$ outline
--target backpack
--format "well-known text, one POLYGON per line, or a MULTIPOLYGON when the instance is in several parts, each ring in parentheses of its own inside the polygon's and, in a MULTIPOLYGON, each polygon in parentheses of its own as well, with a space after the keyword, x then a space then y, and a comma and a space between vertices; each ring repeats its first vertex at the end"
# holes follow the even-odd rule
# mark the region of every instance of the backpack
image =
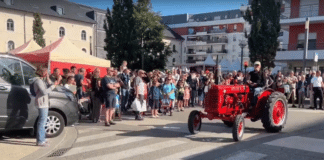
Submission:
POLYGON ((32 96, 36 97, 36 93, 34 87, 35 80, 34 82, 30 84, 30 92, 32 96))

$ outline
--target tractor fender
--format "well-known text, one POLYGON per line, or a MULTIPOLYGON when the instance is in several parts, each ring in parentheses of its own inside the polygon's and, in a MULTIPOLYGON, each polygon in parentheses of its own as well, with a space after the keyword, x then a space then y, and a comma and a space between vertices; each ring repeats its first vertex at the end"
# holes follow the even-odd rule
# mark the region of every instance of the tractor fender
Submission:
POLYGON ((267 89, 260 93, 260 95, 258 97, 257 105, 255 107, 253 112, 254 118, 255 119, 260 119, 263 114, 263 110, 265 107, 268 99, 270 95, 274 92, 276 92, 272 89, 267 89))

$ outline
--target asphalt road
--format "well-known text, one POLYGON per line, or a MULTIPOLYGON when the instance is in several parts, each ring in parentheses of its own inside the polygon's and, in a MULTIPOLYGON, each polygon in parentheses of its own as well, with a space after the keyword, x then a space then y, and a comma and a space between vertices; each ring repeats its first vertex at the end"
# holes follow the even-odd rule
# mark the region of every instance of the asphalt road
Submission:
POLYGON ((147 117, 144 121, 135 121, 133 116, 123 116, 123 121, 117 122, 117 125, 105 127, 103 122, 95 124, 83 119, 79 125, 75 126, 77 130, 77 138, 72 146, 61 146, 62 156, 46 157, 41 158, 45 160, 51 159, 66 160, 82 159, 91 160, 108 160, 121 159, 144 160, 163 159, 167 160, 176 159, 190 159, 205 160, 214 159, 237 160, 251 160, 268 159, 275 160, 324 159, 324 110, 315 110, 289 108, 287 124, 281 133, 267 133, 262 126, 261 121, 253 122, 247 119, 245 121, 246 129, 242 142, 234 142, 232 138, 232 128, 228 128, 219 120, 210 121, 203 118, 201 132, 195 135, 189 134, 187 123, 188 117, 191 110, 203 110, 197 107, 186 109, 185 112, 175 112, 173 116, 163 116, 159 118, 151 118, 147 117))

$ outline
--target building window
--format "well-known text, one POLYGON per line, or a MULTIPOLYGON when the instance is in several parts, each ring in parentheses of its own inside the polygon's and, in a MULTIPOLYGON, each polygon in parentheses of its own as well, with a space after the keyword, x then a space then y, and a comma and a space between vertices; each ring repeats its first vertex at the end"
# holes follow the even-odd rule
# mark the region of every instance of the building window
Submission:
POLYGON ((233 47, 233 52, 237 51, 236 50, 234 44, 233 47))
POLYGON ((234 33, 233 38, 234 43, 236 40, 236 35, 234 33))
POLYGON ((60 27, 59 32, 59 36, 61 37, 65 36, 65 29, 62 27, 60 27))
POLYGON ((216 16, 215 15, 214 20, 220 20, 222 18, 220 16, 216 16))
POLYGON ((193 28, 189 28, 188 31, 189 34, 195 34, 194 31, 194 29, 193 28))
POLYGON ((63 15, 64 13, 64 9, 61 7, 57 7, 57 12, 59 15, 63 15))
POLYGON ((86 53, 87 53, 86 49, 84 48, 81 50, 86 53))
POLYGON ((226 16, 225 14, 224 19, 227 19, 227 15, 226 16))
POLYGON ((7 22, 7 30, 10 31, 14 31, 14 21, 12 19, 8 19, 7 22))
POLYGON ((237 29, 237 25, 235 23, 234 27, 234 31, 238 30, 237 29))
POLYGON ((174 44, 173 46, 173 52, 178 52, 176 50, 176 46, 174 44))
POLYGON ((81 33, 81 38, 82 40, 86 40, 86 31, 83 30, 81 33))
POLYGON ((239 17, 237 13, 236 16, 237 19, 239 17))
MULTIPOLYGON (((309 33, 308 48, 310 50, 316 50, 316 43, 317 37, 317 33, 309 33)), ((305 37, 305 33, 302 33, 298 35, 297 50, 299 49, 303 49, 304 47, 305 37)))
POLYGON ((283 32, 279 32, 279 36, 283 36, 283 32))
POLYGON ((13 41, 9 41, 8 44, 8 51, 10 51, 14 49, 15 49, 15 45, 13 41))
POLYGON ((174 57, 173 59, 173 63, 176 61, 174 57))

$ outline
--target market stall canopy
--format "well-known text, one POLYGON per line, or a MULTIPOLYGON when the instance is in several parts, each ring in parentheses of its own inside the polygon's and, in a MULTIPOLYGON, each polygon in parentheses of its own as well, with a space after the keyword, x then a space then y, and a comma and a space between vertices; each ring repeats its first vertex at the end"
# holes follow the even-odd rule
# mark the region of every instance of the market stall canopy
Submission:
POLYGON ((221 66, 221 70, 224 71, 230 71, 231 69, 231 64, 226 58, 222 60, 220 64, 221 66))
POLYGON ((233 62, 230 68, 231 72, 232 71, 236 70, 235 71, 241 70, 241 61, 237 58, 234 62, 234 64, 233 62))
POLYGON ((26 53, 22 53, 18 55, 31 63, 48 63, 50 60, 50 63, 55 62, 61 62, 80 64, 95 66, 102 67, 110 67, 110 61, 95 57, 83 52, 82 50, 73 45, 71 41, 64 37, 63 37, 51 44, 42 49, 31 52, 26 53))
POLYGON ((212 58, 211 55, 208 55, 205 61, 204 60, 204 65, 207 66, 216 66, 216 64, 212 58))
POLYGON ((23 53, 30 52, 42 49, 42 47, 37 44, 32 38, 31 40, 15 49, 10 51, 9 53, 14 54, 18 54, 23 53))
POLYGON ((88 68, 92 70, 96 67, 102 68, 102 75, 107 71, 103 68, 110 67, 110 61, 92 56, 84 52, 73 44, 73 43, 66 38, 63 37, 58 40, 42 49, 31 52, 16 54, 20 57, 35 65, 48 65, 51 71, 55 68, 63 69, 64 68, 70 68, 71 66, 75 66, 78 68, 83 68, 87 69, 88 68))

